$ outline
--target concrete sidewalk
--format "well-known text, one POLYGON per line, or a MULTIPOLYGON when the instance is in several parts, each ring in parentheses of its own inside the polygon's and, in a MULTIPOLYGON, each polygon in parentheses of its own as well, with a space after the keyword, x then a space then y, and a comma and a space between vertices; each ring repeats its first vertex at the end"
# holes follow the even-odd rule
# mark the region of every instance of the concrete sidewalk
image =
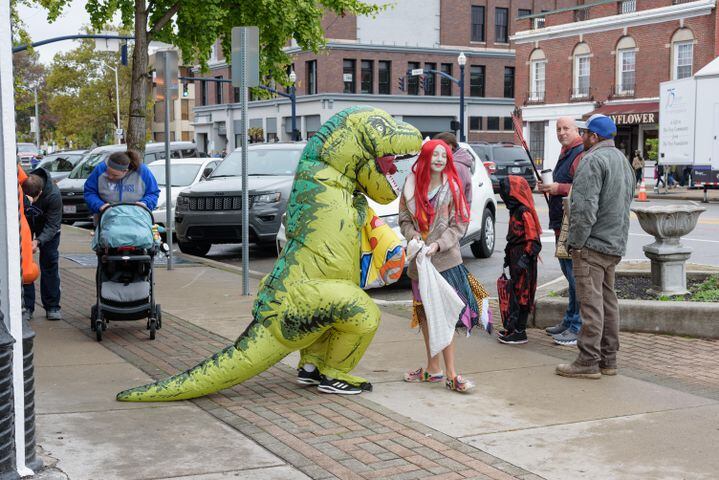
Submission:
MULTIPOLYGON (((524 347, 504 347, 484 333, 457 340, 457 362, 461 371, 479 385, 474 393, 460 396, 439 386, 402 383, 402 372, 423 365, 424 350, 420 336, 409 330, 406 310, 384 311, 381 327, 356 372, 373 380, 375 391, 354 397, 322 395, 293 383, 297 354, 244 384, 200 400, 170 404, 122 404, 114 401, 115 392, 189 367, 234 339, 249 323, 252 298, 240 296, 241 277, 232 272, 193 262, 177 266, 172 272, 156 268, 156 295, 163 308, 163 326, 154 342, 149 340, 144 322, 111 322, 100 345, 89 330, 89 308, 94 299, 94 269, 62 258, 64 322, 45 322, 40 307, 32 324, 37 331, 36 358, 39 444, 70 479, 259 478, 408 478, 635 479, 717 479, 719 464, 713 448, 719 441, 719 379, 692 368, 692 364, 708 366, 719 351, 719 342, 704 340, 680 343, 671 337, 653 336, 625 337, 619 360, 622 375, 597 381, 568 380, 552 374, 556 364, 575 355, 573 348, 550 346, 541 332, 532 332, 532 342, 524 347)), ((89 253, 87 231, 63 227, 62 255, 89 253)), ((258 280, 251 279, 253 293, 258 280)))

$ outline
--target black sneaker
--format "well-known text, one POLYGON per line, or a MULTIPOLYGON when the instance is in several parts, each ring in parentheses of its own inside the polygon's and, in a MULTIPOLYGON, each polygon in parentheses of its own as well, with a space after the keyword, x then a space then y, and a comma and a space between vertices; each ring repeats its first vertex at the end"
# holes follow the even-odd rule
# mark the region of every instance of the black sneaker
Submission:
POLYGON ((528 341, 526 331, 515 331, 510 334, 505 336, 499 336, 498 339, 499 342, 505 344, 526 344, 528 341))
POLYGON ((362 393, 363 390, 346 382, 336 379, 331 379, 323 378, 321 382, 317 388, 321 392, 326 393, 350 395, 354 395, 362 393))
POLYGON ((320 374, 319 369, 315 368, 312 372, 305 370, 304 366, 299 368, 297 378, 296 380, 298 384, 305 385, 319 385, 322 379, 320 374))

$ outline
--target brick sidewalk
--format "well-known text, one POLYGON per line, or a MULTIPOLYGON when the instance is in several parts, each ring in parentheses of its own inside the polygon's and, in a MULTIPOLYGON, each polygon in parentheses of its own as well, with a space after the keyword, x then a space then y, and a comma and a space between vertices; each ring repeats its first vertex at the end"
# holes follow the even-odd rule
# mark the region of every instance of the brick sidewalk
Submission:
MULTIPOLYGON (((505 479, 541 480, 538 476, 380 406, 360 396, 321 395, 314 389, 302 388, 294 383, 295 371, 283 364, 277 364, 262 374, 238 386, 191 402, 242 433, 312 478, 372 479, 389 478, 394 480, 423 478, 446 479, 505 479)), ((143 322, 112 322, 103 335, 102 345, 154 378, 161 378, 193 366, 204 358, 226 346, 231 341, 172 315, 163 314, 163 329, 159 331, 155 341, 149 341, 143 322)), ((93 339, 95 334, 89 330, 89 310, 94 301, 94 284, 72 272, 61 269, 63 287, 63 311, 68 322, 93 339)), ((118 391, 130 385, 118 385, 118 391)))
MULTIPOLYGON (((618 354, 620 373, 691 393, 719 400, 719 340, 701 339, 666 335, 622 332, 620 336, 620 350, 618 354)), ((549 355, 566 360, 573 360, 576 356, 576 347, 566 347, 555 345, 550 337, 538 329, 529 329, 530 347, 549 355)))

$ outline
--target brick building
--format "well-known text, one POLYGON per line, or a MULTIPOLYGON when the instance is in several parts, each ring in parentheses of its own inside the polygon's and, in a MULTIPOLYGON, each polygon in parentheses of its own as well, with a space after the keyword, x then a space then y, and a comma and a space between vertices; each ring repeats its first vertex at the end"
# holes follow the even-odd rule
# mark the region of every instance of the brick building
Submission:
POLYGON ((718 22, 715 0, 664 0, 586 1, 557 1, 556 9, 518 20, 520 30, 512 38, 516 45, 517 61, 516 72, 517 105, 521 107, 526 136, 534 158, 546 168, 552 168, 561 149, 555 135, 556 119, 564 115, 585 118, 595 112, 611 116, 618 125, 617 146, 627 154, 639 150, 646 154, 652 141, 658 137, 659 84, 664 81, 688 77, 719 55, 718 22))
MULTIPOLYGON (((292 46, 287 49, 293 58, 292 70, 296 73, 297 105, 297 125, 301 138, 308 138, 328 119, 343 108, 354 105, 370 104, 384 109, 396 117, 413 124, 427 135, 450 129, 450 121, 459 119, 459 87, 452 82, 431 74, 427 86, 416 77, 407 77, 407 70, 415 68, 434 69, 459 78, 458 58, 461 51, 466 56, 465 85, 465 131, 469 140, 513 141, 510 116, 515 104, 515 56, 510 37, 516 30, 517 17, 542 10, 541 5, 555 5, 555 0, 401 0, 375 18, 327 15, 323 21, 328 46, 316 55, 292 46)), ((236 133, 239 129, 239 93, 226 83, 218 90, 216 84, 208 82, 205 88, 197 82, 196 135, 198 146, 208 152, 234 148, 237 143, 236 133)), ((289 100, 282 98, 250 102, 249 127, 261 130, 265 141, 289 140, 291 131, 289 100)), ((210 62, 211 72, 202 76, 230 78, 230 69, 217 47, 210 62)))
MULTIPOLYGON (((194 140, 194 116, 193 111, 195 104, 195 85, 189 83, 186 88, 181 88, 177 99, 170 103, 170 141, 189 141, 194 140)), ((165 140, 164 107, 164 101, 155 101, 152 111, 151 122, 151 129, 152 141, 161 142, 165 140)), ((188 76, 190 68, 182 66, 179 69, 179 76, 188 76)), ((149 56, 149 65, 152 70, 157 55, 154 53, 149 56)), ((157 98, 156 85, 153 83, 151 94, 152 98, 157 98)))

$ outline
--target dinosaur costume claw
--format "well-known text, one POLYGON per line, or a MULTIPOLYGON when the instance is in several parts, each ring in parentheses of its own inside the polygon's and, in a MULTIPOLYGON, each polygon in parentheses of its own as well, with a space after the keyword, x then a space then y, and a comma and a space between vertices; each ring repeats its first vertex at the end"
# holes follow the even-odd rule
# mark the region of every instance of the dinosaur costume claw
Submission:
POLYGON ((287 242, 270 273, 261 282, 253 308, 253 321, 234 343, 191 369, 166 379, 119 393, 116 398, 121 401, 171 401, 199 397, 236 385, 264 371, 293 351, 301 350, 300 366, 311 362, 323 375, 371 390, 370 382, 349 373, 358 363, 372 339, 380 321, 380 310, 359 286, 360 229, 367 218, 368 205, 363 193, 379 203, 387 204, 397 197, 399 189, 390 176, 395 169, 394 157, 419 152, 423 138, 417 129, 393 118, 382 110, 365 106, 348 108, 331 117, 308 142, 301 156, 287 207, 286 226, 287 242))

